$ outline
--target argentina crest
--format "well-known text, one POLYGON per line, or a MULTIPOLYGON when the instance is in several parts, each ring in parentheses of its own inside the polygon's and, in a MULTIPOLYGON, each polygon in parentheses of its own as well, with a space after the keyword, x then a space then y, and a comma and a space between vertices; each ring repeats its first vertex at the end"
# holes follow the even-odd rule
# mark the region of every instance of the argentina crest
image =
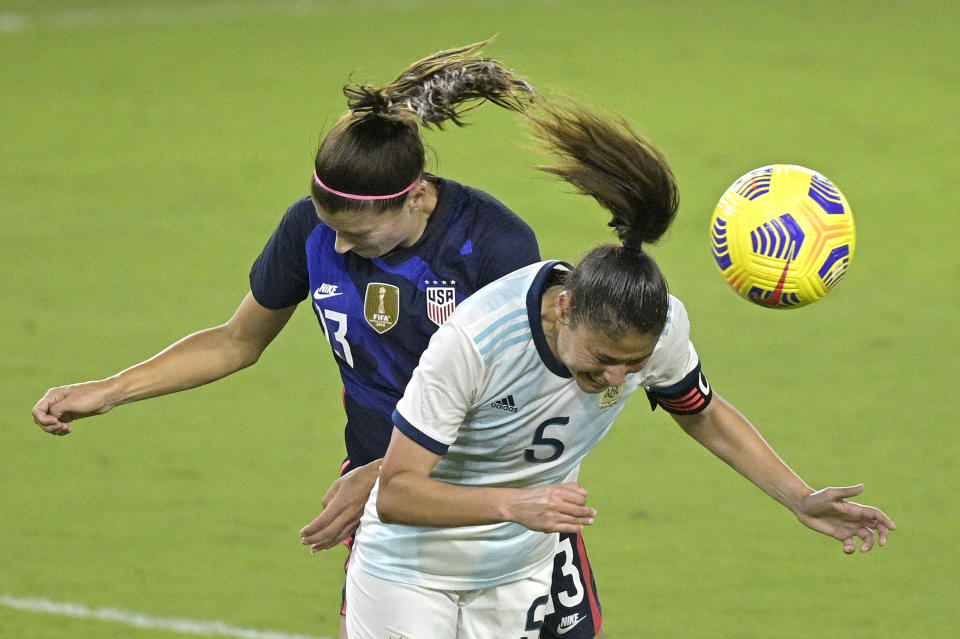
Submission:
POLYGON ((425 281, 426 286, 425 290, 427 302, 427 314, 429 319, 439 327, 449 316, 453 311, 456 305, 456 296, 455 281, 429 281, 425 281))
POLYGON ((598 408, 603 409, 609 408, 617 404, 623 396, 623 384, 616 386, 609 386, 600 393, 598 401, 598 408))
POLYGON ((378 333, 382 334, 394 327, 398 321, 400 297, 398 286, 376 282, 372 282, 367 284, 364 302, 364 316, 369 325, 378 333))

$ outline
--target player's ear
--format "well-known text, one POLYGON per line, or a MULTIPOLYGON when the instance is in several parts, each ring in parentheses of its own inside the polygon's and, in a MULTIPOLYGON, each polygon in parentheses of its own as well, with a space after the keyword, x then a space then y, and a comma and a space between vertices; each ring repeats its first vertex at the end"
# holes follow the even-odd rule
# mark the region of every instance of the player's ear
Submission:
POLYGON ((570 319, 572 306, 571 293, 566 290, 562 290, 556 297, 554 300, 554 309, 558 323, 566 325, 570 323, 570 319))
POLYGON ((427 195, 427 183, 425 180, 421 179, 413 189, 408 194, 405 203, 411 206, 412 208, 422 204, 427 195))

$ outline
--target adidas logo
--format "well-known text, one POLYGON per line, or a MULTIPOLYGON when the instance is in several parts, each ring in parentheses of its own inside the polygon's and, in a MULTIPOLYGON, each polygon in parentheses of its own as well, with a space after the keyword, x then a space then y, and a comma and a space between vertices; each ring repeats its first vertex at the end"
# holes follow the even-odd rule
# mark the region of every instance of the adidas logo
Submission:
POLYGON ((519 412, 512 395, 509 395, 490 404, 491 407, 513 413, 519 412))

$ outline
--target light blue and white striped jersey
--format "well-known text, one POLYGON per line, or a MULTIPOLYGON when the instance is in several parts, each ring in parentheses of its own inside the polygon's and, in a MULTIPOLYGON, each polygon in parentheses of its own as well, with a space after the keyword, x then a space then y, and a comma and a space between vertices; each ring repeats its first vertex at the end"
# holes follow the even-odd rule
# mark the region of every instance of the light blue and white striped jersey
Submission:
MULTIPOLYGON (((579 388, 569 372, 550 352, 541 325, 541 300, 544 292, 568 266, 558 262, 543 262, 520 269, 488 285, 462 303, 434 335, 394 413, 394 423, 404 434, 441 457, 430 477, 466 486, 526 487, 575 481, 581 460, 609 430, 628 396, 640 387, 671 387, 697 369, 700 363, 689 339, 689 325, 683 304, 671 296, 667 323, 650 359, 642 371, 627 376, 624 386, 589 395, 579 388)), ((376 486, 367 504, 358 535, 354 564, 380 578, 440 589, 465 590, 484 588, 525 578, 553 560, 557 535, 533 531, 514 523, 447 528, 385 524, 376 517, 376 486)))

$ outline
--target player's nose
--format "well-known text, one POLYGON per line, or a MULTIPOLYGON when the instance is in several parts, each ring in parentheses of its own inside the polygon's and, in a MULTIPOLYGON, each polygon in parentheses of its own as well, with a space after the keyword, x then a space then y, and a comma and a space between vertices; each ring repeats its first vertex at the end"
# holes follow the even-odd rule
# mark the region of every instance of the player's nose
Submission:
POLYGON ((611 386, 619 386, 624 383, 627 372, 627 367, 624 365, 617 365, 615 366, 609 366, 605 368, 603 376, 605 381, 611 386))

